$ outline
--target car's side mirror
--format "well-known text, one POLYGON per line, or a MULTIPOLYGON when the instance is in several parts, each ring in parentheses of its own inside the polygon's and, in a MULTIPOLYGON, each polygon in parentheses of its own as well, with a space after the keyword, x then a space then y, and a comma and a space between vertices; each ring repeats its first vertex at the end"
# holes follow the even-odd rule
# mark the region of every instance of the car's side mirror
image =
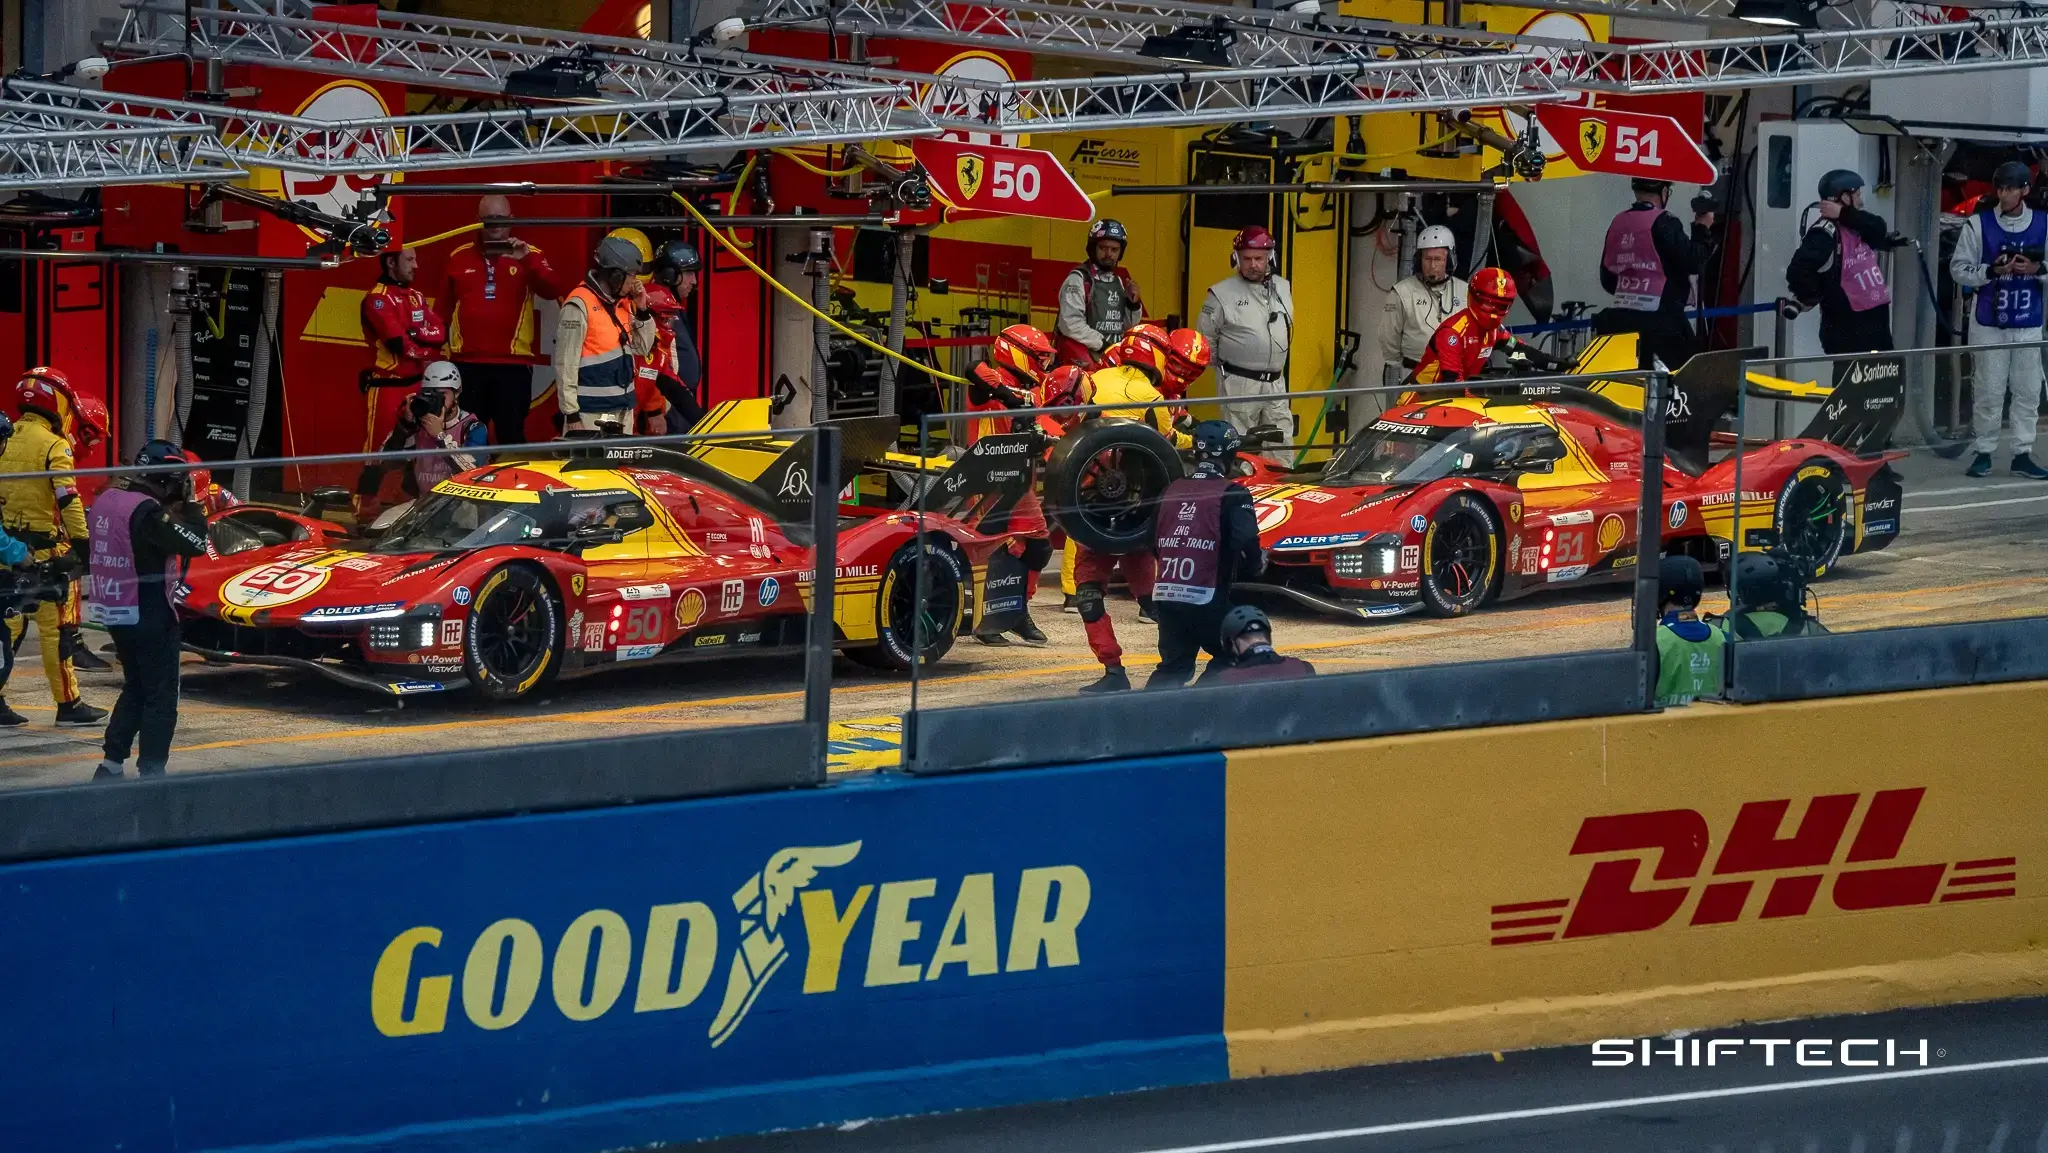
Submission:
POLYGON ((1243 438, 1245 445, 1249 447, 1257 447, 1285 443, 1285 431, 1273 424, 1261 424, 1248 429, 1243 438))
POLYGON ((325 486, 313 490, 309 495, 307 515, 316 516, 330 508, 345 508, 351 505, 353 496, 347 488, 336 486, 325 486))
POLYGON ((624 530, 614 526, 602 525, 594 525, 570 530, 568 537, 571 548, 579 549, 600 545, 622 543, 625 534, 624 530))
POLYGON ((1517 472, 1549 473, 1554 471, 1555 463, 1567 454, 1563 444, 1555 441, 1539 441, 1529 445, 1506 462, 1506 467, 1517 472))

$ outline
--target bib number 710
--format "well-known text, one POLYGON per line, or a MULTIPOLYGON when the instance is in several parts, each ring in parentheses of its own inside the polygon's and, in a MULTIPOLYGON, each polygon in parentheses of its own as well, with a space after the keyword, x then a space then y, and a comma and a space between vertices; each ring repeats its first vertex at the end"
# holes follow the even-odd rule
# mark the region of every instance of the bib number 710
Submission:
POLYGON ((1662 165, 1658 141, 1659 129, 1642 130, 1635 126, 1622 126, 1617 130, 1615 160, 1625 163, 1639 163, 1651 167, 1657 167, 1662 165))
POLYGON ((1036 164, 999 161, 993 165, 992 176, 995 197, 1001 199, 1015 199, 1027 202, 1037 199, 1041 190, 1041 177, 1036 164))

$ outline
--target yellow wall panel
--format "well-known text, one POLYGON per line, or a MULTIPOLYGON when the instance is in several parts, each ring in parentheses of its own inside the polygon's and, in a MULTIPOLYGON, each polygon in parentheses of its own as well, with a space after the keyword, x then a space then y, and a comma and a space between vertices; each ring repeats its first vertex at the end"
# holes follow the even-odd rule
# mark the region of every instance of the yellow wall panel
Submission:
POLYGON ((1230 754, 1228 785, 1226 1015, 1234 1075, 1255 1075, 1618 1036, 1755 1019, 2048 992, 2048 891, 2030 874, 2048 849, 2048 781, 2021 757, 1961 769, 1950 734, 1967 731, 1980 747, 2027 748, 2048 708, 2048 684, 2033 683, 1741 708, 1707 705, 1650 716, 1456 732, 1230 754), (1821 865, 1713 875, 1745 804, 1789 801, 1777 837, 1792 838, 1814 797, 1855 795, 1852 812, 1821 865), (1658 850, 1572 854, 1588 818, 1655 813, 1696 814, 1708 836, 1697 876, 1652 880, 1658 850), (1596 862, 1641 860, 1634 888, 1684 888, 1683 904, 1655 928, 1510 944, 1495 937, 1561 932, 1586 914, 1596 862), (1844 911, 1838 878, 1853 870, 1939 866, 1936 887, 1912 905, 1844 911), (1882 791, 1925 790, 1893 858, 1850 863, 1882 791), (1696 923, 1709 883, 1753 881, 1738 915, 1724 923, 1696 923), (1761 916, 1781 878, 1819 877, 1810 907, 1799 915, 1761 916), (1553 925, 1495 929, 1495 922, 1555 917, 1553 925), (1495 907, 1544 903, 1560 907, 1495 913, 1495 907), (2012 895, 1960 900, 1961 894, 2009 889, 2012 895), (1976 881, 2016 871, 2017 882, 1976 881))

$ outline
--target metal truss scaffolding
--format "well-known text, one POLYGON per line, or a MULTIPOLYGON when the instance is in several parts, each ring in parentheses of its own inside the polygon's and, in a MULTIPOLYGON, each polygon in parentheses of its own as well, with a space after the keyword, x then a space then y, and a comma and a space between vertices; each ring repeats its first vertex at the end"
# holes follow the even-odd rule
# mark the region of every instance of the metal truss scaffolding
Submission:
POLYGON ((192 183, 229 180, 248 175, 219 145, 211 126, 201 121, 127 116, 8 99, 0 101, 0 190, 88 188, 120 184, 165 182, 192 183))

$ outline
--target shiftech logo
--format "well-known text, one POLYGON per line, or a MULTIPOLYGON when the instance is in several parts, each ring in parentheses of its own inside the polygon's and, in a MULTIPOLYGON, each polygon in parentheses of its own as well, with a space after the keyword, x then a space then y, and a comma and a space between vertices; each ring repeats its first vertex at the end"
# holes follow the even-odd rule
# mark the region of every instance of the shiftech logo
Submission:
POLYGON ((691 899, 653 905, 632 923, 611 908, 593 908, 572 919, 548 947, 534 921, 509 916, 487 925, 470 941, 466 955, 443 953, 444 932, 431 924, 407 929, 389 941, 374 965, 369 1012, 375 1028, 388 1038, 438 1034, 449 1028, 451 1003, 480 1031, 510 1030, 542 1001, 543 977, 555 1011, 571 1022, 590 1022, 614 1013, 662 1013, 697 1006, 724 960, 725 982, 714 1013, 700 1026, 711 1049, 730 1042, 784 964, 800 954, 802 995, 834 994, 857 977, 862 988, 942 982, 946 995, 958 997, 963 982, 1081 964, 1080 928, 1091 900, 1091 880, 1080 866, 1060 865, 964 875, 846 884, 864 842, 779 848, 729 898, 737 925, 727 924, 711 904, 691 899), (847 953, 859 950, 865 926, 865 964, 857 973, 845 974, 847 953), (724 951, 720 940, 727 928, 736 929, 736 944, 724 951))
POLYGON ((1571 855, 1596 857, 1576 898, 1516 901, 1491 906, 1492 945, 1507 946, 1655 930, 1667 926, 1690 903, 1689 926, 1740 922, 1753 908, 1756 920, 1806 917, 1824 888, 1836 910, 1857 911, 2015 897, 2018 861, 2011 857, 1917 864, 1887 864, 1899 861, 1926 788, 1904 789, 1826 795, 1809 798, 1795 830, 1782 836, 1791 799, 1744 803, 1713 854, 1714 830, 1698 810, 1676 809, 1585 818, 1569 851, 1571 855))

